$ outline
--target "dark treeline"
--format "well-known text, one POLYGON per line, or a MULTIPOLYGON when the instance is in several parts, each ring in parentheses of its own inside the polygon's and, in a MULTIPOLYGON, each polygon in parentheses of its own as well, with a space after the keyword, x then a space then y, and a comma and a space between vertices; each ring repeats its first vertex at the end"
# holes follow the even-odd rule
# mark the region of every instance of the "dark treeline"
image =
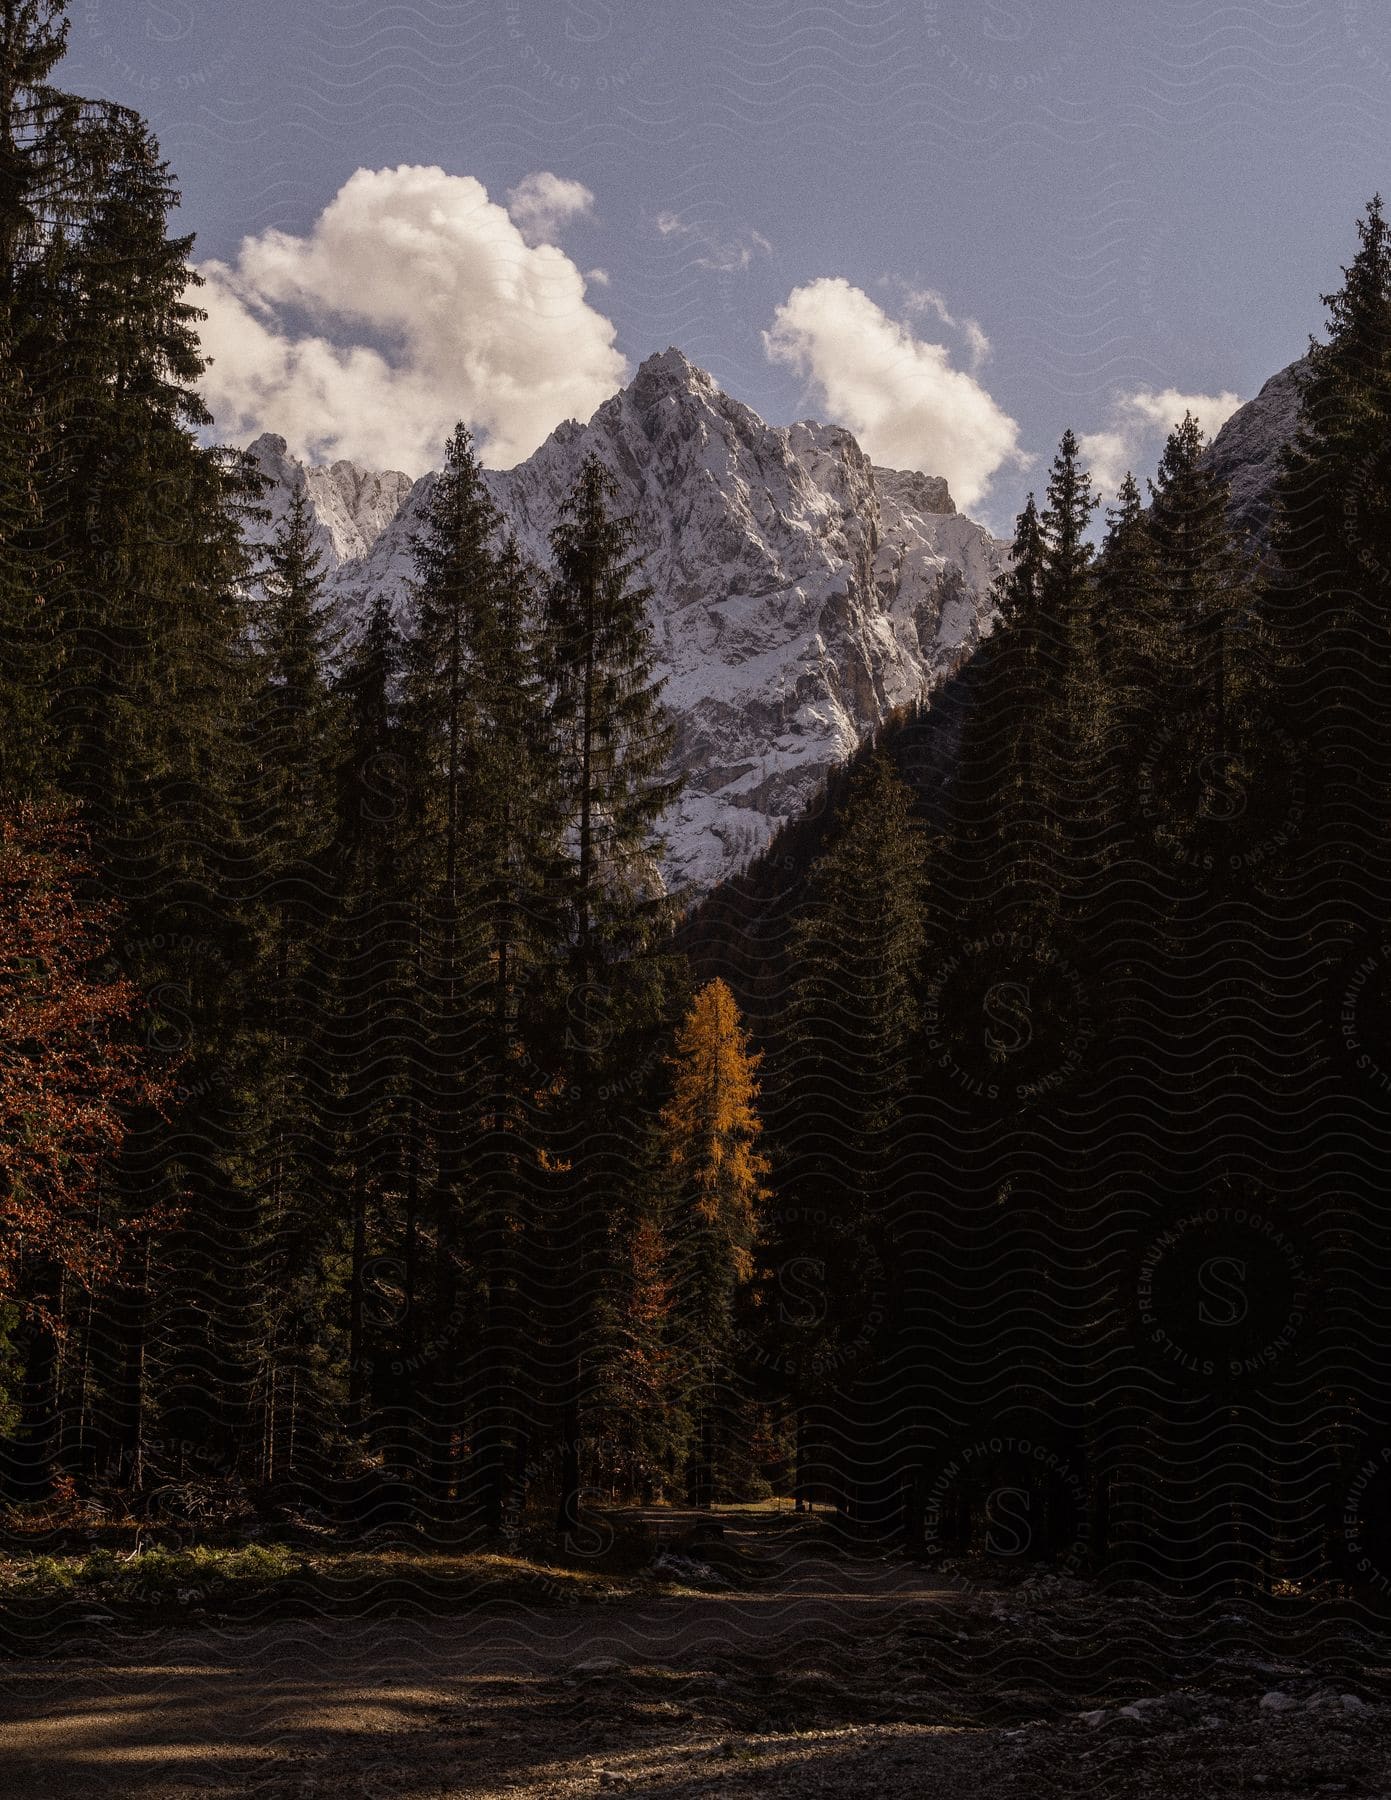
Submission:
MULTIPOLYGON (((532 568, 503 528, 462 427, 448 445, 416 549, 418 581, 403 619, 377 599, 357 621, 334 617, 302 492, 263 557, 245 544, 260 484, 241 457, 204 448, 190 240, 168 235, 173 183, 140 119, 49 85, 64 44, 60 4, 9 0, 0 14, 0 327, 4 341, 0 595, 3 791, 0 1078, 4 1485, 15 1502, 76 1490, 133 1497, 155 1518, 302 1499, 358 1521, 414 1516, 499 1533, 541 1504, 571 1533, 584 1492, 710 1494, 714 1415, 762 1189, 751 1055, 727 990, 688 991, 657 869, 657 824, 673 798, 638 549, 601 464, 587 462, 551 536, 551 568, 532 568)), ((752 1400, 739 1413, 741 1442, 763 1431, 752 1400)))
POLYGON ((1301 427, 1283 458, 1270 545, 1239 544, 1192 417, 1172 433, 1146 498, 1132 478, 1102 518, 1071 432, 1063 437, 1042 501, 1021 513, 995 633, 930 707, 891 722, 833 783, 825 806, 782 834, 759 862, 706 901, 684 930, 695 968, 727 979, 780 1072, 767 1112, 784 1171, 770 1219, 770 1282, 793 1244, 861 1285, 839 1323, 829 1306, 820 1376, 802 1380, 805 1470, 868 1528, 889 1525, 930 1549, 1047 1552, 1089 1567, 1222 1589, 1333 1577, 1387 1587, 1389 1384, 1381 1341, 1391 1254, 1386 1036, 1387 806, 1391 793, 1391 484, 1391 236, 1376 200, 1305 376, 1301 427))
POLYGON ((580 1545, 594 1499, 751 1498, 791 1487, 859 1533, 1214 1587, 1390 1578, 1380 1468, 1391 1451, 1380 1340, 1391 1254, 1382 1189, 1391 1070, 1384 1011, 1391 785, 1391 242, 1377 202, 1308 368, 1301 433, 1285 458, 1270 546, 1237 544, 1195 420, 1174 430, 1146 497, 1133 479, 1102 514, 1071 432, 1019 522, 994 634, 927 709, 893 720, 755 866, 684 916, 659 879, 661 821, 675 800, 639 544, 600 462, 585 463, 538 569, 506 533, 462 426, 449 443, 420 532, 410 605, 335 615, 301 492, 264 553, 247 548, 261 484, 241 456, 204 447, 191 240, 170 235, 173 182, 137 116, 51 87, 64 36, 58 0, 5 0, 0 24, 0 1424, 5 1497, 26 1517, 73 1493, 189 1524, 307 1506, 345 1523, 451 1524, 484 1538, 544 1527, 580 1545))

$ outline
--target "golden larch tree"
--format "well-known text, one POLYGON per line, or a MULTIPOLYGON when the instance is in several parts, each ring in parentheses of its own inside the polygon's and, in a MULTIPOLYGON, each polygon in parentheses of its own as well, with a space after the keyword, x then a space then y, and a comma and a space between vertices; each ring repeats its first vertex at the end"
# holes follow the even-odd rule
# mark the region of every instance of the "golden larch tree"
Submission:
POLYGON ((701 1506, 713 1499, 718 1417, 722 1400, 734 1401, 728 1364, 737 1289, 749 1279, 769 1165, 759 1148, 762 1126, 758 1111, 760 1053, 755 1053, 728 985, 718 978, 701 989, 675 1040, 672 1095, 661 1115, 663 1159, 669 1178, 666 1228, 673 1278, 672 1325, 687 1373, 688 1410, 697 1435, 691 1483, 692 1499, 701 1506))

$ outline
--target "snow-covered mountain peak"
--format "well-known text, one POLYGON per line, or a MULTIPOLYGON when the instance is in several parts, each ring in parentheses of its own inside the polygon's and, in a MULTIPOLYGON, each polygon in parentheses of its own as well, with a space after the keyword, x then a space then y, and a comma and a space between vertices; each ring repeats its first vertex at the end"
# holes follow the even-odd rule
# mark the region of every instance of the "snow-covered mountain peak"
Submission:
MULTIPOLYGON (((586 454, 595 453, 616 477, 619 509, 635 517, 652 595, 652 634, 678 730, 676 764, 686 777, 686 793, 667 823, 667 873, 678 882, 704 888, 743 863, 813 795, 826 770, 896 707, 922 698, 968 655, 991 622, 990 589, 1008 548, 955 510, 945 481, 915 472, 877 470, 849 430, 814 422, 770 426, 673 347, 644 360, 629 385, 601 405, 587 424, 565 421, 524 464, 486 476, 493 495, 525 550, 545 566, 551 528, 586 454)), ((282 497, 304 480, 333 553, 334 582, 351 614, 383 590, 404 610, 412 571, 410 545, 434 477, 375 476, 348 463, 304 471, 276 438, 265 437, 252 450, 282 497), (372 526, 397 493, 390 520, 372 526)))
POLYGON ((669 346, 664 351, 651 353, 640 365, 628 390, 641 398, 653 397, 663 392, 677 393, 682 390, 692 393, 704 392, 714 394, 719 391, 712 376, 693 362, 677 347, 669 346))
POLYGON ((270 484, 262 503, 270 508, 271 518, 267 536, 276 529, 296 488, 306 488, 316 519, 315 541, 324 558, 324 567, 332 574, 365 558, 399 512, 412 487, 411 478, 399 471, 372 472, 344 459, 327 466, 302 464, 290 454, 285 437, 265 432, 247 448, 270 484))

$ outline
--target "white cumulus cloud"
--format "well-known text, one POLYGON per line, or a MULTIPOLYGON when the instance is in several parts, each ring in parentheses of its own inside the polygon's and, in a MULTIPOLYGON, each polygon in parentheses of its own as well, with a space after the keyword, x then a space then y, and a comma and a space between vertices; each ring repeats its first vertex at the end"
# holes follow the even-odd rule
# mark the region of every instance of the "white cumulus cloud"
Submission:
POLYGON ((1217 395, 1185 393, 1170 388, 1159 392, 1140 390, 1125 397, 1124 404, 1167 433, 1181 423, 1186 413, 1193 414, 1209 438, 1213 437, 1243 403, 1235 392, 1225 391, 1217 395))
POLYGON ((508 212, 529 245, 551 241, 565 223, 592 210, 595 198, 591 190, 579 181, 558 176, 549 171, 536 171, 527 175, 515 186, 507 191, 508 212))
POLYGON ((1210 441, 1242 403, 1238 395, 1228 390, 1216 395, 1186 393, 1170 388, 1159 391, 1144 389, 1118 395, 1113 403, 1110 427, 1079 437, 1079 449, 1099 490, 1108 498, 1116 492, 1128 471, 1139 473, 1139 465, 1157 462, 1164 437, 1191 411, 1210 441))
MULTIPOLYGON (((947 347, 918 337, 909 326, 892 318, 865 292, 839 277, 818 279, 795 289, 775 313, 772 329, 762 335, 769 357, 790 366, 815 383, 832 417, 850 427, 876 464, 947 476, 954 498, 966 509, 982 500, 993 476, 1005 465, 1024 466, 1018 426, 971 373, 954 367, 947 347)), ((946 304, 920 294, 912 312, 933 311, 946 322, 946 304)))
POLYGON ((566 417, 585 418, 626 379, 627 363, 615 347, 615 325, 586 302, 586 278, 559 248, 529 241, 518 222, 472 177, 450 175, 436 166, 357 170, 302 237, 272 229, 243 241, 235 263, 203 263, 206 285, 193 296, 209 315, 201 333, 212 362, 202 384, 221 436, 240 439, 268 429, 284 435, 294 453, 314 459, 344 458, 418 473, 438 464, 445 438, 459 418, 474 428, 486 463, 504 468, 527 456, 566 417))

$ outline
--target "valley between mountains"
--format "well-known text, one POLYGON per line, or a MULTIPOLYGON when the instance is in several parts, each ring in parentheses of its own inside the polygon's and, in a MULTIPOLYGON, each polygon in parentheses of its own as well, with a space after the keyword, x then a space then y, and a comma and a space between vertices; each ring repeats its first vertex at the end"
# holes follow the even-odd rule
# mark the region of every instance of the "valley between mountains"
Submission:
MULTIPOLYGON (((814 422, 770 426, 673 347, 645 359, 632 381, 583 424, 567 420, 521 465, 486 474, 490 491, 522 547, 543 569, 549 561, 548 533, 587 453, 595 451, 619 481, 618 510, 635 518, 654 595, 656 658, 678 731, 672 769, 684 778, 683 795, 664 825, 667 885, 703 893, 748 862, 815 798, 824 777, 897 708, 921 702, 969 658, 993 624, 992 584, 1008 561, 1009 544, 957 510, 944 478, 874 466, 848 429, 814 422)), ((301 483, 314 510, 316 539, 348 634, 380 591, 403 616, 414 571, 411 548, 436 477, 364 469, 348 461, 308 466, 289 454, 284 438, 265 433, 249 449, 268 485, 259 537, 269 542, 301 483)), ((1214 467, 1232 484, 1234 519, 1249 530, 1263 532, 1278 451, 1294 422, 1294 368, 1282 371, 1223 427, 1210 453, 1214 467)))

